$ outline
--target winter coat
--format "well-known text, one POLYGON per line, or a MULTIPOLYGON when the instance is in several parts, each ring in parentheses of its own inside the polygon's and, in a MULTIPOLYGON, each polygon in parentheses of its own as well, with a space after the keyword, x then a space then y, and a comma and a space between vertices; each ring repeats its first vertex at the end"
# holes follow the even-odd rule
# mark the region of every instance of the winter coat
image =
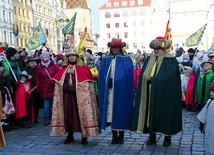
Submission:
POLYGON ((40 98, 53 98, 54 93, 54 89, 52 81, 48 75, 45 69, 46 68, 49 73, 51 77, 51 78, 56 74, 59 69, 59 66, 58 66, 51 61, 48 67, 47 68, 40 63, 41 64, 37 67, 35 80, 36 80, 37 91, 39 92, 40 96, 40 98))

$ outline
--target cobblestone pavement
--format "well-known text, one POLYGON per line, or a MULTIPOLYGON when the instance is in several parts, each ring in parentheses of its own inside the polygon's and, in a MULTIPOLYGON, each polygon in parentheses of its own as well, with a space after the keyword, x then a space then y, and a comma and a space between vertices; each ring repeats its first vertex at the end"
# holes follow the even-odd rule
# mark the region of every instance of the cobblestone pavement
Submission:
POLYGON ((63 144, 64 139, 65 141, 66 136, 56 137, 52 137, 49 135, 50 129, 50 125, 45 127, 43 125, 43 112, 44 111, 40 110, 40 115, 39 119, 41 123, 33 125, 33 128, 27 129, 21 128, 13 130, 10 132, 6 132, 5 135, 7 146, 3 148, 0 148, 0 155, 84 155, 82 154, 91 155, 119 155, 123 154, 128 155, 134 155, 138 154, 143 155, 199 155, 209 154, 204 151, 204 135, 200 133, 198 128, 199 122, 196 117, 197 113, 192 112, 188 112, 185 110, 183 110, 183 130, 176 135, 172 136, 172 142, 171 146, 167 147, 163 147, 163 142, 164 136, 157 134, 157 145, 147 146, 145 143, 148 137, 148 134, 140 134, 133 132, 125 131, 125 142, 121 145, 117 144, 111 145, 111 129, 109 128, 96 137, 87 139, 89 141, 88 145, 84 146, 80 143, 81 139, 80 133, 75 133, 74 135, 75 141, 69 144, 63 144))

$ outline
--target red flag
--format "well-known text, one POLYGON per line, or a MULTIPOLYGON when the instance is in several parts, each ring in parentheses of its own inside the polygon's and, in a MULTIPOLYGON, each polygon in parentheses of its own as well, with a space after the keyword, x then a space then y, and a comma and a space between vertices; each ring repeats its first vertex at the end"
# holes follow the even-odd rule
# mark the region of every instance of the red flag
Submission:
POLYGON ((167 24, 164 38, 170 42, 171 44, 171 46, 168 50, 168 51, 173 50, 172 41, 171 30, 170 21, 168 20, 167 24))

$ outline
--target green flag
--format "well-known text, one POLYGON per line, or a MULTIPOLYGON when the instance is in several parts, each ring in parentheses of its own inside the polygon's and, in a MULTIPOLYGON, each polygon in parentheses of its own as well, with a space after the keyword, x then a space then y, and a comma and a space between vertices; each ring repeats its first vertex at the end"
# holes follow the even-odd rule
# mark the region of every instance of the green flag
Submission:
POLYGON ((62 29, 62 31, 64 35, 67 34, 73 34, 74 30, 75 22, 76 18, 76 14, 78 13, 75 13, 73 17, 72 17, 70 22, 62 29))
POLYGON ((212 43, 211 48, 210 46, 209 50, 213 50, 214 52, 214 43, 212 43))
POLYGON ((190 46, 194 46, 198 45, 198 44, 202 37, 206 28, 207 24, 206 24, 197 31, 189 37, 187 38, 186 43, 187 41, 187 46, 190 47, 190 46))
POLYGON ((26 44, 27 49, 30 50, 36 49, 38 47, 43 44, 47 42, 46 36, 45 35, 43 31, 40 22, 39 24, 33 33, 33 35, 28 40, 26 44))

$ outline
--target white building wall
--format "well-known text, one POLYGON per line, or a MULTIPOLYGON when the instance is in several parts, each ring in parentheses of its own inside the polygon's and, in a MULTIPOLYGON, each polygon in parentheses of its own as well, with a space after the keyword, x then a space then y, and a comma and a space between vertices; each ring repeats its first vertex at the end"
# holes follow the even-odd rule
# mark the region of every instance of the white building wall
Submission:
POLYGON ((107 43, 113 38, 117 37, 121 38, 123 42, 126 42, 128 46, 126 48, 127 52, 132 52, 136 53, 137 49, 144 50, 148 50, 149 48, 149 43, 151 40, 151 7, 126 7, 128 8, 114 9, 107 9, 99 10, 99 16, 100 22, 99 20, 100 28, 100 37, 98 40, 98 51, 106 52, 104 51, 108 50, 107 45, 107 43), (107 13, 108 11, 111 15, 111 18, 105 18, 105 13, 107 13), (118 11, 120 15, 120 17, 114 17, 114 12, 118 11), (124 17, 123 15, 124 11, 128 11, 128 17, 124 17), (124 27, 124 22, 128 22, 128 27, 124 27), (114 24, 119 23, 119 28, 116 28, 114 24), (126 32, 128 33, 128 37, 126 39, 125 35, 125 31, 126 32), (134 11, 136 12, 136 16, 133 16, 132 13, 134 11), (110 28, 107 28, 106 24, 110 24, 110 28), (145 13, 139 13, 143 11, 145 13), (108 34, 110 34, 110 37, 108 37, 108 34))
MULTIPOLYGON (((191 47, 186 47, 186 39, 191 35, 201 28, 207 21, 206 22, 207 5, 208 5, 207 1, 195 0, 170 0, 170 12, 171 22, 173 37, 173 42, 175 47, 182 47, 186 50, 191 47)), ((206 35, 207 37, 207 31, 205 31, 204 35, 199 45, 197 46, 199 50, 203 50, 202 49, 206 50, 207 48, 206 35)))
POLYGON ((15 46, 15 42, 14 44, 15 38, 13 34, 14 15, 12 1, 10 0, 1 0, 0 7, 0 42, 4 42, 8 43, 9 46, 15 46))

